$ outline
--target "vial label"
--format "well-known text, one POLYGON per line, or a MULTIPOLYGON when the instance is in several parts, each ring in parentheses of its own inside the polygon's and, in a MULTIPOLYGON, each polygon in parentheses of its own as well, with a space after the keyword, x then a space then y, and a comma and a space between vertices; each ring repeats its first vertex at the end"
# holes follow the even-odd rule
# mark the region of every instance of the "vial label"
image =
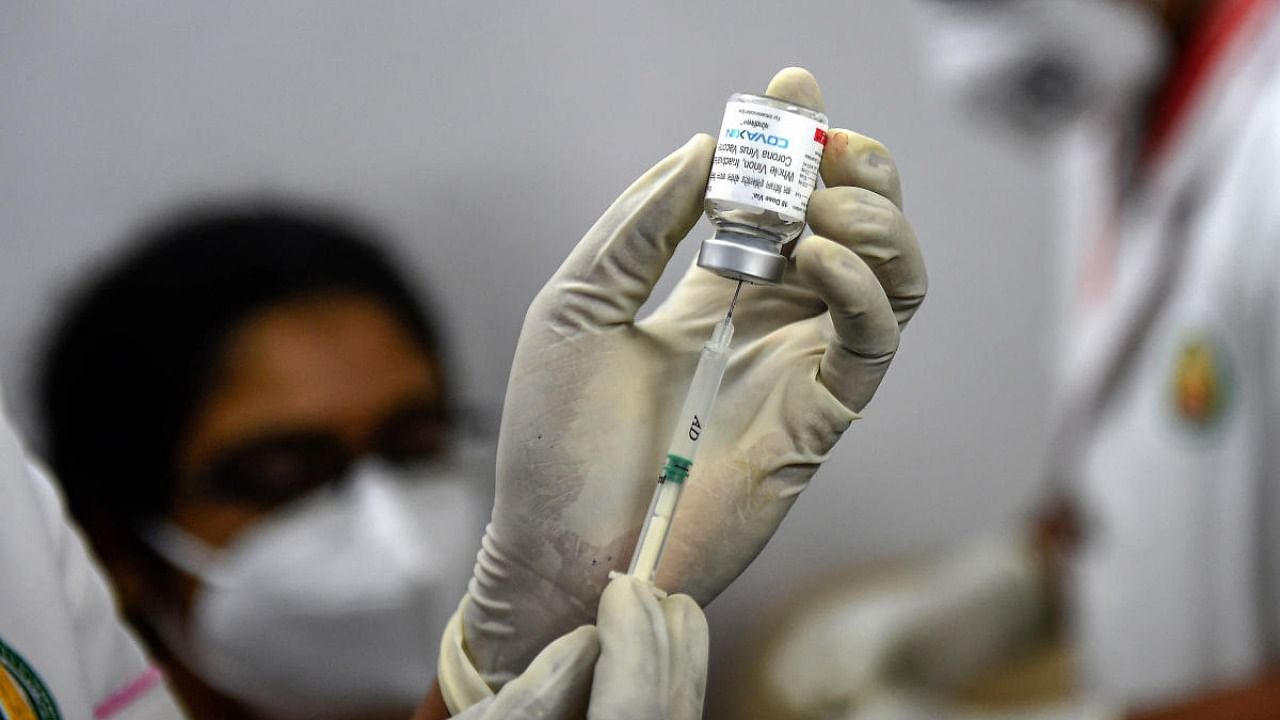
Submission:
POLYGON ((706 192, 706 199, 734 203, 765 211, 774 211, 782 220, 804 222, 809 197, 816 185, 821 157, 826 141, 826 124, 803 115, 754 103, 731 101, 727 104, 706 192))

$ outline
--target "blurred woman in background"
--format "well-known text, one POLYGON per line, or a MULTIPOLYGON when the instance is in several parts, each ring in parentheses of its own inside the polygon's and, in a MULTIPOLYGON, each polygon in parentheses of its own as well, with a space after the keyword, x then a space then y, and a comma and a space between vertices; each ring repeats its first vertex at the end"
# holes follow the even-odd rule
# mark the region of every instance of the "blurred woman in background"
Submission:
POLYGON ((71 509, 113 580, 126 614, 195 718, 406 718, 431 682, 439 633, 464 589, 482 529, 484 501, 492 480, 448 452, 454 414, 438 328, 421 303, 367 234, 342 220, 279 207, 228 207, 185 214, 149 228, 129 250, 77 293, 52 335, 42 366, 41 401, 48 457, 71 509))

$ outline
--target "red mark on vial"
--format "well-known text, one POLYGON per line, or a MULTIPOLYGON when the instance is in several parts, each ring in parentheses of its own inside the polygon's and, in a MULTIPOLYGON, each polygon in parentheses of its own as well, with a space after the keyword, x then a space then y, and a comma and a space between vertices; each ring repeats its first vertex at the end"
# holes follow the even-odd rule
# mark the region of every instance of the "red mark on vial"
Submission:
POLYGON ((825 146, 827 142, 827 133, 824 129, 820 128, 815 128, 814 141, 821 145, 825 146))

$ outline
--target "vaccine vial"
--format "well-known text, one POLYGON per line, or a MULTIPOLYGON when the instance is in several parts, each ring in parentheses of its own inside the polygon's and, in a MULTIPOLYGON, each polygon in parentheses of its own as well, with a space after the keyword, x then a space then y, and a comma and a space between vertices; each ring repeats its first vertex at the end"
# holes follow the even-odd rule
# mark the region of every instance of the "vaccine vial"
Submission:
POLYGON ((704 199, 705 212, 715 228, 713 237, 703 242, 697 264, 726 278, 761 284, 781 283, 788 259, 781 253, 784 244, 798 237, 803 228, 808 201, 816 185, 822 153, 826 143, 828 124, 826 115, 814 109, 762 95, 736 93, 728 99, 704 199))

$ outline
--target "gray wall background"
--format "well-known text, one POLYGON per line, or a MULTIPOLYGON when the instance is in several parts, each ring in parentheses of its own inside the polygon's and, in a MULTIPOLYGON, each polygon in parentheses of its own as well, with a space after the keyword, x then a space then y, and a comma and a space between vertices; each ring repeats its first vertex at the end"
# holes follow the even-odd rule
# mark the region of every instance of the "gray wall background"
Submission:
MULTIPOLYGON (((463 394, 473 405, 497 415, 525 305, 592 221, 633 178, 696 131, 714 132, 728 93, 762 88, 776 68, 804 64, 820 77, 832 122, 878 137, 893 150, 903 171, 908 211, 928 256, 932 295, 905 336, 902 351, 880 393, 757 562, 708 612, 713 632, 712 714, 733 685, 737 655, 768 610, 837 564, 949 543, 1025 508, 1039 485, 1047 379, 1042 354, 1048 299, 1047 189, 1044 168, 952 114, 925 83, 901 0, 826 0, 819 2, 476 3, 472 2, 174 2, 49 3, 30 0, 0 4, 0 365, 9 405, 29 433, 32 350, 59 298, 140 219, 184 201, 211 195, 265 193, 343 207, 391 233, 404 260, 442 307, 463 373, 463 394)), ((704 220, 673 265, 683 268, 707 227, 704 220)))

